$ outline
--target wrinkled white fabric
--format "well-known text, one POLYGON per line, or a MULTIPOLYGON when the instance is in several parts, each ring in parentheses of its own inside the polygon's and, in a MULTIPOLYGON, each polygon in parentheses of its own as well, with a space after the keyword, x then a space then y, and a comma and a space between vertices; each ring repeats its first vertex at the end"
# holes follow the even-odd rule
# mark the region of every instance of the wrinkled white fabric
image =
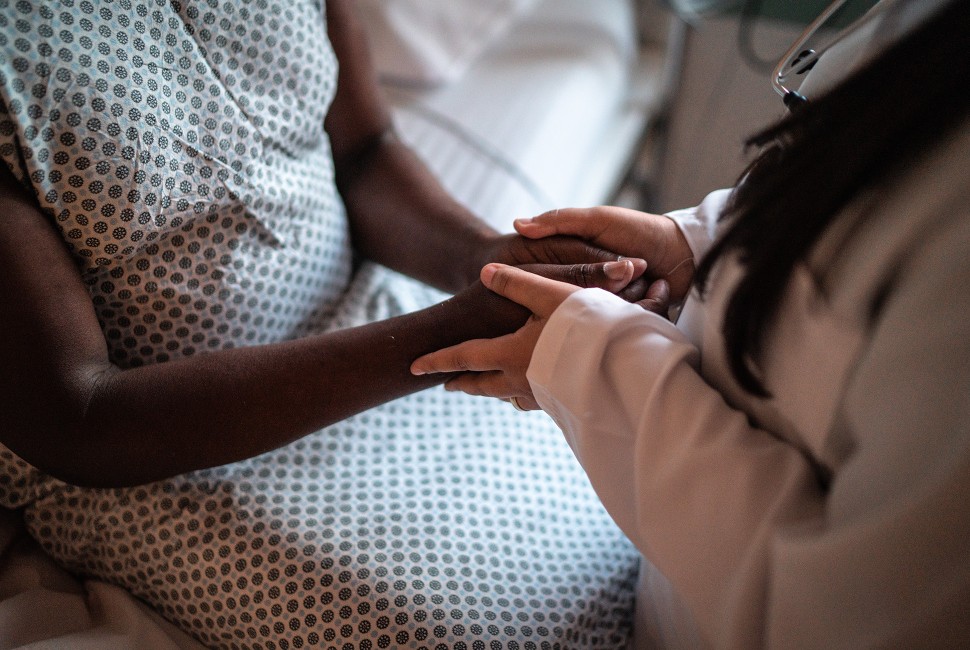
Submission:
POLYGON ((362 0, 357 3, 367 25, 372 55, 377 69, 383 78, 401 82, 432 86, 456 80, 496 38, 501 37, 514 21, 532 10, 539 0, 362 0))

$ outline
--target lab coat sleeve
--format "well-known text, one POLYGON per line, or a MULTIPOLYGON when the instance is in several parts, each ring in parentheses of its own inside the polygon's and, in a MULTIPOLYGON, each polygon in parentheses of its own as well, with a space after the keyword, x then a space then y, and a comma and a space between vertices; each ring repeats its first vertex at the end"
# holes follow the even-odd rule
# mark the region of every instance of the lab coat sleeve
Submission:
POLYGON ((683 233, 693 254, 695 265, 699 263, 710 247, 718 231, 719 219, 729 200, 731 193, 731 189, 722 189, 711 193, 696 207, 669 212, 664 215, 674 221, 683 233))
POLYGON ((769 432, 757 429, 698 374, 698 351, 672 324, 597 289, 575 292, 553 315, 540 338, 528 374, 538 402, 556 420, 610 514, 641 551, 667 576, 694 616, 702 635, 717 647, 903 647, 946 622, 947 642, 970 639, 970 619, 964 615, 970 581, 970 391, 970 291, 970 227, 965 226, 920 252, 887 299, 872 338, 848 386, 838 425, 846 428, 857 446, 824 489, 804 454, 769 432))

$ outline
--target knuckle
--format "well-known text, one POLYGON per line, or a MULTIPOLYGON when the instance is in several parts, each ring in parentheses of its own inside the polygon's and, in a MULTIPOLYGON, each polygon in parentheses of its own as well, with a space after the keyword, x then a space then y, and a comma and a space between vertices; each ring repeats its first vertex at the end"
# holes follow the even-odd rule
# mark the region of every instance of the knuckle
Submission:
POLYGON ((582 274, 577 264, 566 267, 560 267, 558 272, 561 277, 559 278, 563 281, 578 285, 581 281, 582 274))
POLYGON ((542 252, 543 260, 549 263, 554 263, 558 264, 562 263, 561 251, 560 248, 554 240, 548 238, 543 240, 543 250, 542 252))

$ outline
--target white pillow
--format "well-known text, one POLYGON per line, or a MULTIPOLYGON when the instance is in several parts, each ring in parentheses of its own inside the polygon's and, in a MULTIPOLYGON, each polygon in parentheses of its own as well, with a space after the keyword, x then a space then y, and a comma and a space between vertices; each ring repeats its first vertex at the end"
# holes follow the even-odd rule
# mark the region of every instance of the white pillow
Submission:
POLYGON ((456 80, 479 55, 514 23, 515 19, 530 12, 539 0, 359 0, 358 4, 365 22, 375 65, 381 78, 387 81, 426 86, 434 86, 456 80))

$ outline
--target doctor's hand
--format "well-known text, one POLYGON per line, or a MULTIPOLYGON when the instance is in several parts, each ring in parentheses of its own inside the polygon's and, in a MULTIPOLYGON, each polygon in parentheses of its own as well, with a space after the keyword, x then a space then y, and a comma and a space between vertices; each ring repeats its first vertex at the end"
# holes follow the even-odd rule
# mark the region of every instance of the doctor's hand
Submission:
POLYGON ((670 287, 670 302, 677 304, 685 298, 692 283, 695 269, 693 254, 684 236, 674 221, 667 217, 619 207, 602 206, 591 208, 554 210, 529 219, 515 220, 515 228, 523 237, 540 241, 565 235, 576 236, 594 245, 626 256, 644 259, 648 266, 646 277, 651 280, 665 279, 670 287))
MULTIPOLYGON (((526 308, 531 313, 525 324, 515 332, 497 338, 472 340, 422 356, 412 363, 411 372, 416 375, 462 372, 444 384, 446 389, 465 393, 506 399, 515 398, 519 406, 527 410, 535 410, 540 408, 534 397, 526 375, 537 341, 550 317, 560 304, 582 287, 533 274, 522 269, 499 264, 489 264, 481 270, 481 281, 486 288, 526 308)), ((664 315, 669 307, 670 291, 665 280, 653 282, 646 293, 646 297, 637 303, 647 310, 664 315)), ((633 264, 627 260, 621 264, 633 264)))

